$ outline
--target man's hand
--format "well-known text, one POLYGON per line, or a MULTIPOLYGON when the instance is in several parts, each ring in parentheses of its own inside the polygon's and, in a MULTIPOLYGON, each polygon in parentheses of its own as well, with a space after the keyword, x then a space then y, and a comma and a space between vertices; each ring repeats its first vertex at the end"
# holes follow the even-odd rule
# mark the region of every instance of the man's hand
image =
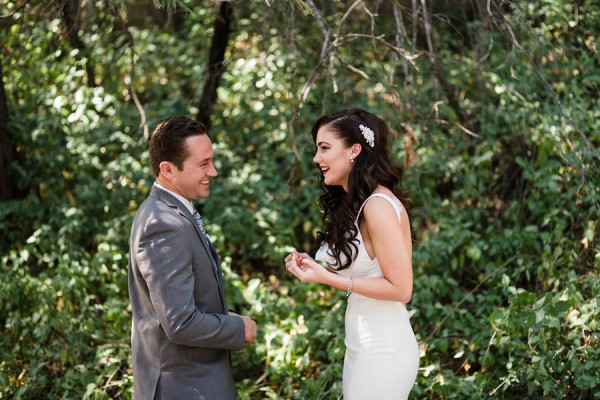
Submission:
POLYGON ((244 323, 245 331, 245 344, 252 344, 257 336, 257 329, 255 321, 250 317, 246 316, 242 316, 232 311, 228 311, 228 315, 236 316, 242 318, 244 323))
POLYGON ((245 344, 252 344, 256 338, 257 334, 257 327, 256 323, 253 319, 248 316, 240 316, 242 319, 244 323, 245 331, 245 344))

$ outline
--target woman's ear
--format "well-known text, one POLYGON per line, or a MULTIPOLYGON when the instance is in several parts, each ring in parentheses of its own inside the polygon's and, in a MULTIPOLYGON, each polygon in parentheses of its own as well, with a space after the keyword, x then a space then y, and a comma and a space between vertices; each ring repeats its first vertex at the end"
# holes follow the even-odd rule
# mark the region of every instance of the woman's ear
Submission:
POLYGON ((361 144, 356 143, 351 146, 351 154, 353 157, 354 158, 358 156, 362 150, 362 148, 361 144))

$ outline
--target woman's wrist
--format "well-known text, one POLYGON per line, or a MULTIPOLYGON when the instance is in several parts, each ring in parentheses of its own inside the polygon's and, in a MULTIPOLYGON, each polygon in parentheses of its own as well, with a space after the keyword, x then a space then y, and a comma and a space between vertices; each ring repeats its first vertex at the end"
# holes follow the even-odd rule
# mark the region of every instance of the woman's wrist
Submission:
POLYGON ((346 297, 349 297, 352 293, 353 286, 354 280, 355 279, 351 276, 348 281, 347 292, 346 297))

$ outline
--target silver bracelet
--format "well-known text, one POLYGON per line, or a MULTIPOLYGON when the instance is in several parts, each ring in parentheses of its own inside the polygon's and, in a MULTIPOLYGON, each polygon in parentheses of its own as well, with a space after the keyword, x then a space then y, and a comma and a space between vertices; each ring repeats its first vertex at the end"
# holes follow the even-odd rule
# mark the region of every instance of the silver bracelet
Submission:
POLYGON ((350 277, 348 285, 347 294, 346 296, 349 297, 352 292, 353 283, 354 281, 353 277, 350 277))

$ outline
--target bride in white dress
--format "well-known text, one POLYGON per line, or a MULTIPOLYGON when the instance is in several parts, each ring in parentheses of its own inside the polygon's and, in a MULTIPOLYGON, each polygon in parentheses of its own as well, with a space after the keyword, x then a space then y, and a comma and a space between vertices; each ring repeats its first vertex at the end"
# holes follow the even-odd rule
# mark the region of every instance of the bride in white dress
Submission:
POLYGON ((387 125, 381 119, 363 110, 354 109, 336 112, 322 117, 314 124, 312 131, 317 150, 313 160, 322 172, 323 193, 318 201, 323 211, 324 229, 318 236, 321 245, 315 257, 316 261, 305 253, 294 252, 285 258, 286 268, 301 281, 322 283, 347 292, 348 300, 345 319, 346 345, 343 378, 344 400, 390 400, 407 399, 416 379, 419 363, 419 350, 405 305, 411 299, 413 282, 410 223, 404 206, 412 204, 401 186, 403 170, 389 157, 387 125), (317 260, 326 263, 325 269, 317 260))

